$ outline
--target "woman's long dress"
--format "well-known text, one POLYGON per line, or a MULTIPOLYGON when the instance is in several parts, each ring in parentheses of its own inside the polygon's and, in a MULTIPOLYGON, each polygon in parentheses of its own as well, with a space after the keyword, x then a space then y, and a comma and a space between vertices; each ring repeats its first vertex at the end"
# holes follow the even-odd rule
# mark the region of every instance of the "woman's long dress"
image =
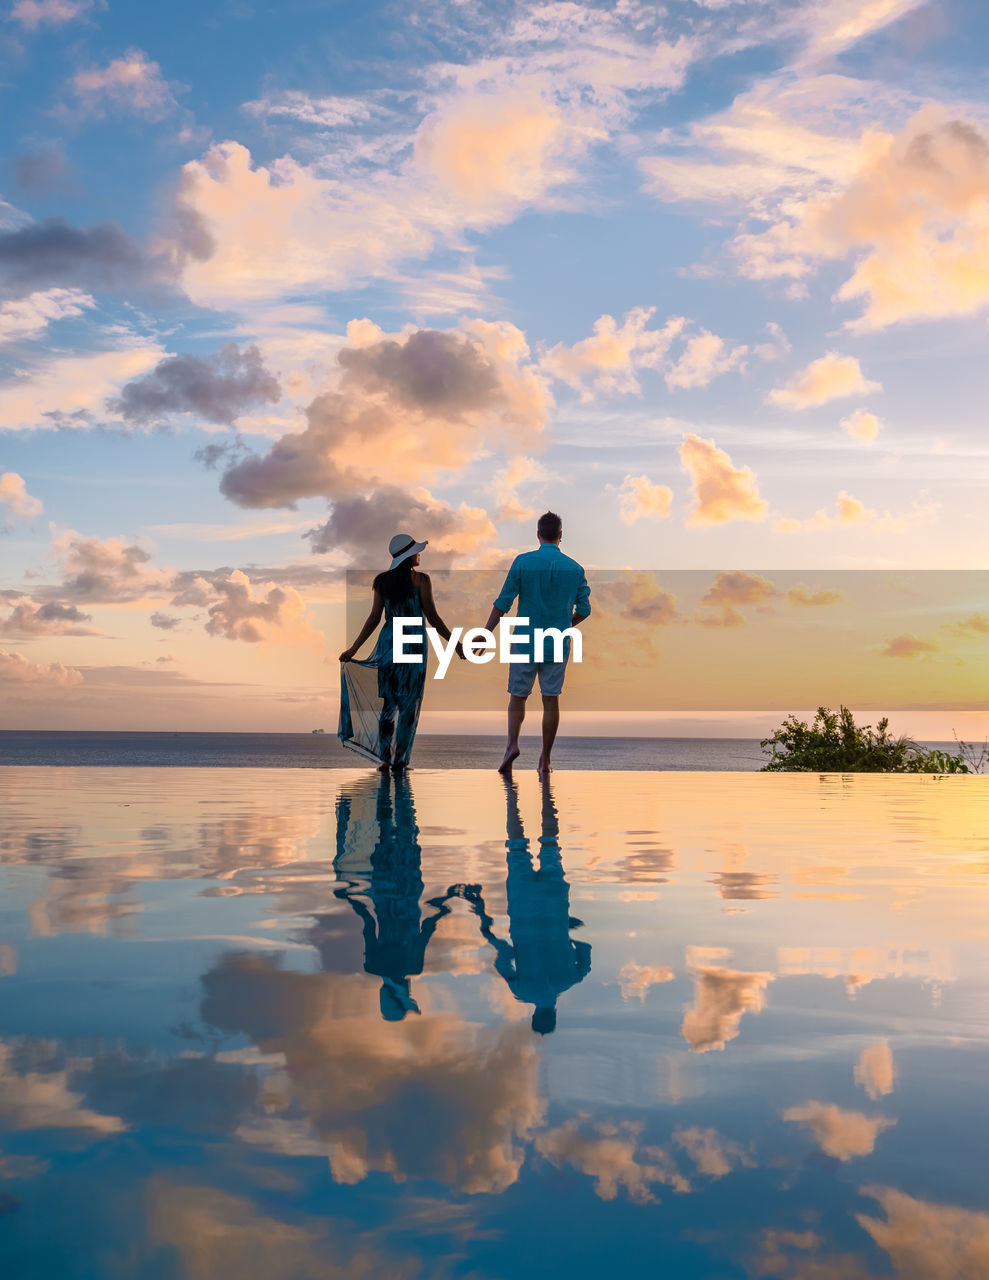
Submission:
MULTIPOLYGON (((418 723, 426 678, 425 637, 423 633, 423 651, 417 661, 396 664, 392 659, 393 621, 395 617, 424 617, 418 592, 414 590, 412 596, 404 602, 385 601, 385 621, 371 657, 365 660, 352 660, 341 664, 341 696, 338 735, 344 745, 379 764, 408 765, 418 723)), ((416 651, 413 643, 406 641, 406 653, 416 651)))

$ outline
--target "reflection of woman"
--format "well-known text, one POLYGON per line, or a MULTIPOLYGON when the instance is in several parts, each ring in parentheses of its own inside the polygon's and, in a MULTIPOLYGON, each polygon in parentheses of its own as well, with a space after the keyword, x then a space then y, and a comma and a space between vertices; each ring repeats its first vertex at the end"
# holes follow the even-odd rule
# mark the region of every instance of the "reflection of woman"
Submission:
MULTIPOLYGON (((417 727, 425 683, 426 669, 425 638, 413 661, 395 664, 392 649, 393 620, 397 617, 423 618, 447 641, 451 634, 435 608, 429 576, 416 570, 427 541, 418 542, 408 534, 397 534, 390 541, 391 566, 374 579, 371 610, 354 644, 341 654, 341 709, 338 733, 344 744, 378 763, 379 770, 400 772, 407 767, 417 727), (370 659, 354 661, 354 655, 380 623, 383 614, 385 621, 370 659)), ((415 645, 407 643, 406 652, 415 655, 415 645)), ((460 644, 456 646, 457 657, 464 658, 460 644)))
POLYGON ((359 801, 364 796, 342 795, 337 802, 337 853, 334 862, 338 877, 348 876, 347 883, 334 891, 336 897, 347 900, 362 922, 364 942, 364 970, 382 979, 379 1008, 387 1021, 401 1020, 409 1012, 419 1011, 410 989, 410 978, 422 974, 427 946, 440 918, 451 910, 445 903, 452 893, 428 902, 435 912, 423 921, 419 905, 423 888, 419 834, 411 789, 407 779, 396 780, 393 795, 390 780, 382 778, 376 788, 374 822, 363 821, 359 801), (373 914, 365 900, 370 899, 373 914))

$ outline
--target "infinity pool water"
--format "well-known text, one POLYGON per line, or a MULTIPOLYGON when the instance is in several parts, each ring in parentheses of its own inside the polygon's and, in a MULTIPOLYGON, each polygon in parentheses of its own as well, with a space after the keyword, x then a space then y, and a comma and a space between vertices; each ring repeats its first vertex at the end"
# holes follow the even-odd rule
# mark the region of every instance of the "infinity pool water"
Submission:
POLYGON ((419 770, 400 783, 358 771, 6 768, 0 774, 0 1276, 52 1280, 322 1280, 467 1276, 473 1280, 644 1274, 710 1280, 984 1280, 989 1274, 989 779, 965 777, 559 772, 546 787, 528 772, 509 785, 493 772, 419 770))

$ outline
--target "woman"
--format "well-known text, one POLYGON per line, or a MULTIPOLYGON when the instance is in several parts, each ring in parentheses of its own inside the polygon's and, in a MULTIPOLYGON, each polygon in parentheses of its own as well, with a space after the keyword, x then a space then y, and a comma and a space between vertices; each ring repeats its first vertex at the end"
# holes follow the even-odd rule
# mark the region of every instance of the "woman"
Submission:
MULTIPOLYGON (((392 646, 392 625, 394 617, 422 617, 447 641, 451 633, 436 611, 429 576, 416 569, 428 541, 418 542, 408 534, 396 534, 390 542, 391 565, 374 579, 371 610, 354 644, 339 655, 341 663, 341 708, 338 734, 344 744, 378 763, 379 772, 402 772, 407 768, 419 718, 426 677, 426 635, 418 661, 393 663, 392 646), (354 660, 354 656, 380 623, 383 613, 385 620, 372 656, 366 660, 354 660)), ((459 644, 455 650, 459 658, 465 657, 459 644)))

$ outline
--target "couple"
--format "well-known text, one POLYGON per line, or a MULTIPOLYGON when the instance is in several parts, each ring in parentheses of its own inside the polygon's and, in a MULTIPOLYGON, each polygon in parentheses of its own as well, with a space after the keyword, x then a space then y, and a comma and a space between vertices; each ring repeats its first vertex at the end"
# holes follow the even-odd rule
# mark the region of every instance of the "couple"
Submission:
MULTIPOLYGON (((392 625, 395 617, 421 617, 447 641, 452 634, 437 612, 429 576, 417 569, 425 543, 400 533, 390 541, 391 566, 374 579, 371 610, 354 644, 340 655, 342 677, 339 736, 344 744, 377 763, 380 772, 403 772, 408 766, 426 684, 425 642, 420 660, 397 664, 393 662, 392 625), (372 656, 364 661, 353 657, 385 616, 385 620, 372 656)), ((529 644, 535 627, 565 629, 581 624, 590 614, 589 590, 582 566, 561 552, 562 519, 548 511, 537 520, 538 548, 515 558, 485 626, 492 631, 518 598, 518 616, 530 619, 529 644)), ((528 697, 538 676, 543 707, 542 750, 537 767, 541 776, 547 776, 559 721, 559 701, 570 648, 566 639, 562 661, 543 661, 529 649, 528 660, 509 664, 508 744, 499 771, 508 774, 520 752, 519 739, 528 697)), ((515 654, 525 656, 521 635, 515 637, 515 654)), ((463 650, 458 642, 454 652, 463 660, 463 650)))

